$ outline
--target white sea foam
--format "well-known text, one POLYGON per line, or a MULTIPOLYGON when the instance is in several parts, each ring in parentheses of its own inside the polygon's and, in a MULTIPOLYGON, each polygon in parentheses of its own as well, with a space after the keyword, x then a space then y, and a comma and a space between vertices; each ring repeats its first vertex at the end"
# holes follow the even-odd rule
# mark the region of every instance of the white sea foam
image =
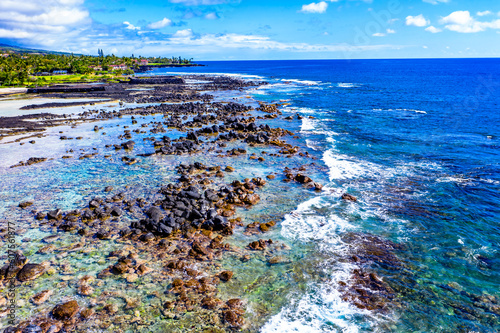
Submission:
MULTIPOLYGON (((260 331, 264 333, 285 333, 298 332, 302 333, 344 332, 355 333, 359 331, 357 320, 364 318, 373 319, 368 311, 362 310, 343 300, 337 287, 339 282, 349 280, 352 271, 356 266, 349 263, 334 262, 330 259, 319 268, 330 278, 320 283, 308 285, 306 294, 302 296, 292 297, 291 303, 268 321, 260 331)), ((330 192, 338 194, 336 190, 325 187, 323 194, 300 204, 295 211, 287 215, 282 225, 282 235, 290 239, 295 239, 318 244, 321 251, 332 254, 332 258, 337 255, 348 254, 347 245, 339 238, 341 233, 355 228, 349 222, 333 214, 326 216, 319 216, 314 210, 334 205, 328 199, 330 192)))
POLYGON ((316 120, 305 117, 303 119, 302 117, 301 132, 306 131, 310 131, 315 129, 316 123, 317 122, 316 120))
POLYGON ((369 315, 366 311, 360 310, 341 299, 341 295, 334 287, 335 282, 348 278, 347 274, 343 272, 332 276, 332 281, 327 284, 313 286, 309 286, 310 292, 297 301, 293 301, 289 306, 285 308, 277 315, 271 318, 269 322, 264 325, 261 330, 262 333, 290 333, 294 332, 307 333, 340 332, 345 333, 358 333, 359 329, 355 322, 355 318, 362 315, 369 315))
POLYGON ((356 88, 361 86, 361 84, 351 83, 340 82, 339 84, 338 82, 336 86, 340 88, 356 88))
POLYGON ((400 108, 396 109, 372 109, 372 111, 377 111, 382 112, 386 111, 387 112, 407 112, 423 114, 427 114, 427 112, 422 110, 415 109, 411 109, 400 108))
POLYGON ((306 146, 311 149, 316 150, 314 151, 321 149, 318 147, 320 144, 321 143, 311 140, 307 139, 305 140, 306 142, 306 146))
POLYGON ((361 163, 352 159, 352 158, 346 155, 340 154, 336 154, 332 149, 325 151, 323 156, 323 160, 329 168, 329 176, 331 181, 337 179, 346 179, 353 178, 366 175, 379 173, 380 167, 371 163, 361 163))
POLYGON ((284 112, 303 113, 314 114, 318 114, 323 113, 325 112, 317 109, 302 107, 285 107, 281 110, 284 112))
POLYGON ((303 85, 307 85, 311 86, 314 85, 318 85, 322 83, 321 81, 302 80, 297 79, 283 79, 280 81, 285 82, 290 82, 303 85))

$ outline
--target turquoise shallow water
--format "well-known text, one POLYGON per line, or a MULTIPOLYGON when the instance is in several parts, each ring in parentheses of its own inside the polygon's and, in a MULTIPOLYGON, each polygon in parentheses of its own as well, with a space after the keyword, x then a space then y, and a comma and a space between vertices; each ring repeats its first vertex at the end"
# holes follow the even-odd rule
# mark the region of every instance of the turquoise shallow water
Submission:
MULTIPOLYGON (((222 73, 269 81, 270 85, 241 93, 267 102, 284 101, 290 104, 282 108, 284 116, 298 113, 305 117, 300 122, 283 120, 276 124, 301 134, 292 142, 318 158, 308 171, 312 178, 325 184, 324 191, 317 193, 273 182, 261 195, 267 204, 239 213, 251 220, 279 219, 269 236, 287 245, 282 253, 290 262, 271 267, 265 263, 268 258, 257 258, 244 264, 236 258, 226 258, 221 264, 240 273, 242 278, 220 288, 222 294, 233 297, 243 294, 249 303, 247 314, 255 320, 255 331, 268 332, 494 332, 500 330, 498 282, 500 278, 500 203, 499 104, 498 60, 444 60, 231 62, 207 62, 207 67, 188 69, 192 72, 222 73), (396 296, 389 311, 381 313, 360 309, 343 298, 339 282, 351 280, 353 271, 360 268, 373 270, 393 289, 396 296), (397 260, 389 262, 372 257, 368 261, 354 262, 348 259, 362 247, 350 237, 354 234, 370 234, 399 245, 392 251, 397 260), (355 195, 359 200, 352 204, 339 198, 345 192, 355 195)), ((78 125, 74 136, 81 131, 87 140, 60 143, 56 128, 33 146, 24 145, 13 154, 14 146, 0 145, 0 154, 5 157, 0 174, 1 215, 28 224, 31 220, 14 208, 20 201, 35 200, 37 210, 47 210, 55 207, 70 209, 84 206, 92 195, 105 195, 103 188, 110 185, 138 196, 152 196, 151 189, 175 178, 174 169, 180 160, 167 157, 142 159, 139 163, 125 169, 119 153, 106 160, 104 145, 115 141, 130 119, 125 117, 103 123, 105 134, 92 132, 93 124, 78 125), (56 159, 28 168, 4 169, 8 165, 38 154, 56 159), (99 155, 90 160, 60 160, 69 148, 92 151, 95 146, 99 155), (40 150, 44 141, 50 149, 40 150)), ((231 177, 238 179, 280 172, 285 165, 296 166, 311 162, 299 158, 280 160, 269 159, 260 164, 237 159, 231 160, 237 170, 231 177)), ((209 164, 227 165, 227 160, 209 155, 201 158, 209 164)), ((236 233, 230 242, 242 246, 253 238, 236 233)), ((137 145, 136 153, 147 152, 152 148, 146 143, 137 145)), ((152 74, 173 72, 167 69, 152 74)), ((97 256, 93 264, 100 268, 97 256)))

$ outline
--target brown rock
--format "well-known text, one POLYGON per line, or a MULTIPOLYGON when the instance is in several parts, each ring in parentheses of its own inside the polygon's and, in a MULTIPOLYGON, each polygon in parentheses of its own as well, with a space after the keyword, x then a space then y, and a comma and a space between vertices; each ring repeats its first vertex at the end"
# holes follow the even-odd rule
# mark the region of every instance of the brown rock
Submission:
POLYGON ((141 264, 137 269, 138 276, 139 275, 141 276, 147 274, 152 271, 152 269, 143 264, 141 264))
POLYGON ((271 180, 275 179, 277 177, 275 175, 271 174, 266 177, 267 178, 271 180))
POLYGON ((52 310, 52 314, 56 319, 61 320, 66 320, 72 318, 79 310, 79 306, 77 302, 78 301, 73 300, 62 304, 59 304, 52 310))
POLYGON ((36 305, 39 305, 47 301, 49 298, 53 293, 51 290, 44 290, 35 295, 31 298, 31 302, 36 305))
POLYGON ((348 194, 349 193, 344 193, 341 198, 344 200, 355 202, 357 201, 357 198, 352 195, 348 194))
POLYGON ((94 291, 94 290, 91 286, 85 285, 81 285, 78 289, 78 294, 85 296, 90 296, 94 291))
POLYGON ((224 271, 220 273, 219 272, 218 276, 223 282, 227 282, 228 281, 233 277, 234 273, 231 271, 224 271))
POLYGON ((226 303, 229 308, 234 309, 238 309, 243 307, 243 301, 240 299, 231 299, 226 302, 226 303))
POLYGON ((272 240, 265 241, 265 240, 260 239, 260 240, 252 242, 248 245, 249 248, 253 250, 263 251, 267 246, 267 245, 272 243, 272 240))
POLYGON ((80 312, 81 318, 85 320, 90 318, 94 313, 94 310, 90 308, 85 308, 80 312))
POLYGON ((32 201, 26 201, 28 202, 23 202, 19 203, 19 207, 23 209, 24 209, 34 204, 33 203, 32 201))
POLYGON ((260 201, 260 199, 259 195, 255 194, 251 195, 248 195, 245 200, 244 202, 250 205, 254 205, 260 201))
POLYGON ((298 182, 302 184, 307 184, 305 183, 313 182, 313 180, 307 176, 301 174, 297 174, 294 179, 298 182))
POLYGON ((225 169, 226 172, 234 172, 235 170, 233 167, 229 166, 228 165, 225 169))
POLYGON ((243 326, 244 322, 244 320, 241 314, 234 310, 228 310, 223 312, 223 315, 224 321, 232 327, 239 327, 243 326))
POLYGON ((128 271, 129 268, 127 264, 123 262, 120 261, 113 266, 112 267, 111 271, 115 274, 120 275, 118 274, 122 274, 128 271))
POLYGON ((17 279, 22 282, 30 281, 35 279, 41 275, 45 272, 45 268, 43 265, 37 264, 27 264, 23 266, 23 268, 18 272, 17 277, 17 279))

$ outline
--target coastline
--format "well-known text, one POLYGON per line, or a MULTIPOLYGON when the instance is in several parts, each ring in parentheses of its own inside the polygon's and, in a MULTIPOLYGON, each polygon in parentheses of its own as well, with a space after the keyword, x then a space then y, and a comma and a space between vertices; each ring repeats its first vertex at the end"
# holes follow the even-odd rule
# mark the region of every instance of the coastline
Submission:
MULTIPOLYGON (((307 176, 307 168, 315 169, 315 165, 298 167, 294 165, 263 175, 261 171, 246 179, 240 176, 249 174, 243 165, 265 164, 273 160, 300 159, 314 161, 315 157, 287 142, 294 134, 287 130, 268 125, 283 115, 278 104, 258 104, 253 102, 254 107, 236 103, 211 101, 213 96, 198 92, 236 91, 261 84, 225 77, 196 77, 202 84, 194 91, 172 84, 146 85, 155 90, 137 90, 127 93, 117 85, 103 94, 95 90, 90 93, 111 98, 118 92, 123 101, 152 100, 159 103, 148 106, 96 112, 86 111, 71 119, 44 114, 42 119, 29 114, 29 125, 16 124, 14 134, 30 133, 38 138, 31 146, 45 145, 37 141, 52 137, 62 125, 67 129, 59 137, 60 142, 85 142, 86 135, 78 136, 68 127, 85 126, 95 135, 107 136, 100 123, 122 121, 120 140, 110 138, 112 143, 79 153, 71 149, 69 154, 32 156, 10 166, 12 170, 23 170, 39 173, 47 163, 85 163, 105 154, 103 162, 116 160, 122 168, 139 168, 151 158, 163 160, 167 158, 177 174, 167 185, 147 189, 146 197, 157 198, 153 201, 145 200, 125 187, 115 189, 116 183, 104 189, 105 196, 88 198, 88 204, 64 210, 57 206, 43 209, 44 203, 37 200, 20 202, 18 213, 26 223, 23 227, 32 232, 38 228, 43 236, 35 256, 36 260, 17 253, 15 278, 21 295, 32 295, 30 301, 22 304, 24 309, 37 308, 39 315, 22 317, 16 328, 57 326, 69 330, 81 330, 96 327, 107 330, 115 330, 117 317, 133 313, 128 321, 118 326, 125 330, 135 327, 139 329, 152 320, 147 314, 133 310, 147 305, 132 300, 126 294, 109 292, 102 288, 110 279, 126 290, 143 279, 160 285, 168 297, 158 296, 151 312, 161 317, 160 324, 175 330, 195 315, 204 317, 197 329, 218 327, 223 330, 241 329, 254 332, 280 308, 271 307, 267 315, 255 317, 254 322, 245 318, 246 309, 256 304, 249 304, 239 283, 247 278, 224 268, 223 262, 235 257, 241 263, 265 262, 265 270, 280 271, 291 264, 289 244, 266 237, 286 212, 261 215, 258 211, 271 208, 273 199, 261 202, 262 189, 268 187, 303 187, 302 192, 312 195, 323 187, 307 176), (101 270, 85 275, 86 267, 60 258, 61 253, 70 253, 78 257, 102 247, 110 251, 98 250, 101 270), (178 132, 176 138, 143 139, 144 147, 139 149, 133 137, 152 125, 150 134, 178 132), (57 282, 65 284, 62 300, 54 288, 44 289, 45 285, 57 282), (236 284, 230 288, 233 298, 220 298, 218 290, 232 283, 236 284), (52 247, 53 239, 71 243, 59 249, 52 247), (252 215, 262 216, 258 220, 245 218, 245 211, 252 211, 259 207, 252 215), (233 233, 249 240, 234 244, 233 233), (213 156, 211 163, 201 162, 207 153, 213 156), (165 128, 153 120, 163 116, 165 128), (192 163, 178 161, 181 156, 192 163), (80 266, 76 275, 73 266, 80 266), (122 128, 137 127, 134 131, 122 128), (116 306, 125 299, 125 304, 116 306)), ((71 92, 64 97, 89 97, 88 92, 71 92)), ((64 93, 51 94, 61 99, 64 93)), ((29 246, 38 246, 32 239, 29 246)))
MULTIPOLYGON (((483 236, 467 237, 488 226, 460 215, 440 193, 468 203, 468 209, 477 214, 469 190, 492 190, 499 185, 487 162, 478 179, 471 177, 475 170, 462 163, 463 147, 471 147, 472 166, 485 164, 475 158, 495 145, 495 131, 469 130, 472 117, 454 134, 471 133, 466 142, 436 138, 435 126, 446 118, 460 121, 460 117, 426 105, 434 91, 402 98, 398 93, 380 95, 379 91, 398 92, 398 82, 375 85, 370 80, 373 70, 364 78, 341 67, 336 79, 312 72, 315 62, 305 62, 301 68, 269 72, 237 66, 229 71, 246 73, 239 76, 268 81, 268 85, 250 86, 235 81, 184 75, 189 94, 171 86, 137 85, 131 92, 109 91, 123 103, 83 107, 56 126, 47 126, 41 139, 10 137, 23 147, 12 144, 0 145, 2 160, 0 195, 5 203, 0 212, 7 220, 18 221, 15 239, 32 263, 49 262, 56 271, 20 285, 20 318, 29 318, 27 302, 38 290, 59 290, 38 308, 48 313, 63 301, 76 300, 80 308, 95 311, 86 323, 77 312, 78 325, 102 325, 101 331, 180 331, 218 327, 223 331, 239 330, 228 326, 228 310, 245 311, 242 330, 251 332, 332 331, 409 331, 423 327, 430 331, 437 324, 455 329, 466 323, 470 329, 483 332, 496 325, 498 295, 494 283, 494 256, 486 246, 480 249, 472 244, 483 236), (193 252, 193 243, 175 235, 164 255, 175 262, 188 263, 188 267, 173 270, 160 254, 159 234, 154 241, 139 238, 150 229, 124 237, 121 232, 133 230, 132 222, 151 219, 145 212, 154 205, 167 214, 172 199, 179 201, 176 185, 188 180, 199 184, 199 193, 205 201, 205 190, 231 191, 230 200, 248 201, 255 193, 261 200, 253 205, 223 204, 221 214, 231 214, 226 208, 235 207, 233 235, 222 235, 224 247, 215 249, 210 245, 219 231, 210 236, 210 244, 203 233, 192 235, 212 259, 204 260, 193 252), (218 294, 200 295, 192 288, 201 277, 187 274, 192 269, 210 279, 218 294), (60 221, 41 220, 41 229, 35 228, 34 213, 54 212, 55 207, 70 216, 60 221), (83 222, 80 214, 88 208, 96 214, 117 208, 123 215, 83 222), (268 145, 254 130, 266 135, 286 134, 278 139, 292 146, 268 145), (450 159, 452 168, 441 162, 439 155, 428 156, 429 144, 450 159), (112 257, 107 255, 123 248, 125 243, 134 258, 112 257), (307 177, 325 186, 319 191, 298 181, 307 177), (201 302, 208 295, 216 302, 190 307, 189 299, 201 302), (128 272, 116 275, 112 266, 124 261, 128 272), (78 294, 83 285, 94 288, 91 297, 78 294), (218 281, 220 272, 234 272, 228 282, 218 281), (202 103, 185 96, 212 95, 202 103), (443 220, 441 211, 454 216, 452 225, 443 220), (154 271, 139 275, 139 262, 154 271), (290 131, 295 135, 259 127, 265 125, 290 131), (74 231, 62 233, 55 228, 58 223, 74 231), (234 112, 239 125, 222 116, 234 112), (21 160, 30 166, 8 168, 21 160), (91 282, 80 281, 84 274, 94 277, 91 282), (177 289, 171 290, 174 279, 181 279, 177 289), (265 143, 245 142, 250 136, 265 143), (90 200, 97 199, 98 207, 90 208, 90 200), (227 126, 214 133, 214 124, 227 126), (111 277, 97 275, 111 269, 111 277), (23 210, 17 205, 34 202, 23 210), (84 115, 81 124, 71 121, 84 115), (105 326, 119 319, 121 324, 105 326), (123 276, 132 274, 133 283, 123 276), (91 234, 79 235, 82 228, 91 234), (382 98, 380 107, 372 104, 382 98)), ((402 70, 407 87, 420 87, 422 78, 402 70)), ((83 96, 73 92, 52 94, 60 98, 83 96)), ((183 206, 192 206, 184 188, 183 206)), ((433 74, 422 79, 436 83, 433 74)), ((452 89, 441 87, 439 96, 452 89)), ((57 109, 59 119, 65 108, 57 109)), ((225 69, 212 68, 219 74, 225 69)))

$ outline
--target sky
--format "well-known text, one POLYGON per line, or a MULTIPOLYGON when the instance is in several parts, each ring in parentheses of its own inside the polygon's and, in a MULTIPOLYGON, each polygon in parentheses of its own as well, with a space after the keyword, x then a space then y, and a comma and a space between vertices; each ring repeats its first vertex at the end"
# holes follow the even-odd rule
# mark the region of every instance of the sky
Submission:
POLYGON ((40 49, 97 55, 98 49, 103 49, 104 53, 122 56, 179 56, 199 60, 344 59, 491 57, 500 57, 500 0, 328 0, 311 2, 311 0, 58 0, 0 0, 0 43, 40 49))

